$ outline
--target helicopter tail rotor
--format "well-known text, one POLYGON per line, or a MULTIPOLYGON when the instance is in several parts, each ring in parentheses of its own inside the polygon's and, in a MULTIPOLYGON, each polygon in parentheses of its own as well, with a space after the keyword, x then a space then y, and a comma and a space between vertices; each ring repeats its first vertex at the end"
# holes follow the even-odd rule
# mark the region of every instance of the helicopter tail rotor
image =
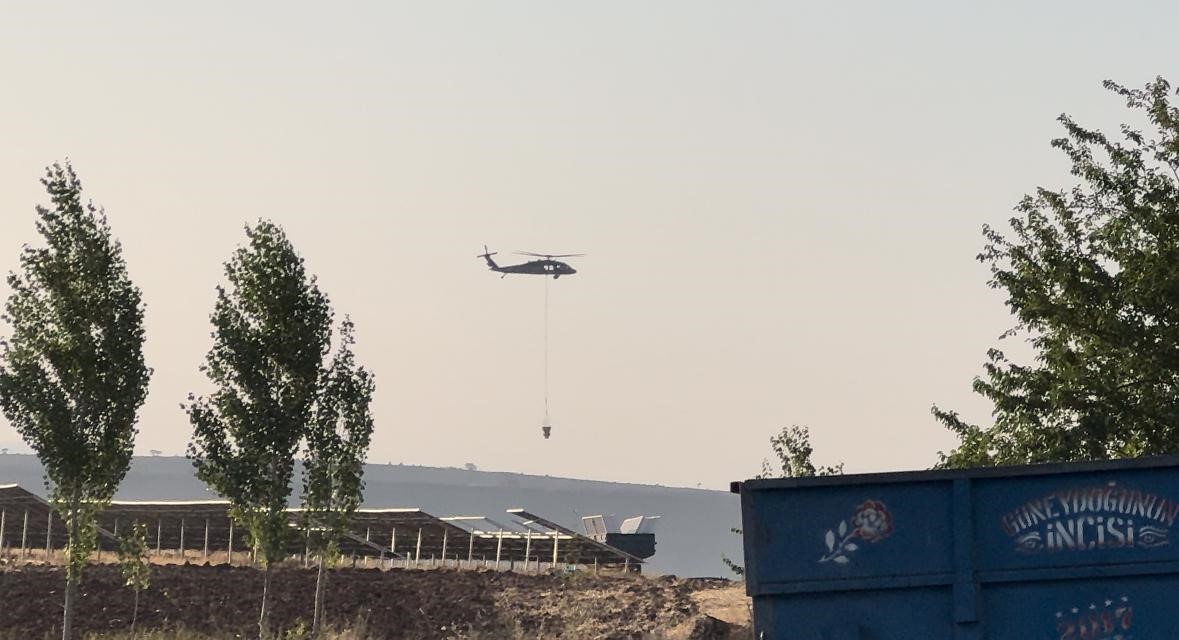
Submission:
POLYGON ((477 256, 478 257, 485 259, 490 269, 498 271, 499 267, 496 263, 491 256, 497 255, 498 252, 489 252, 487 245, 484 245, 484 253, 477 256))

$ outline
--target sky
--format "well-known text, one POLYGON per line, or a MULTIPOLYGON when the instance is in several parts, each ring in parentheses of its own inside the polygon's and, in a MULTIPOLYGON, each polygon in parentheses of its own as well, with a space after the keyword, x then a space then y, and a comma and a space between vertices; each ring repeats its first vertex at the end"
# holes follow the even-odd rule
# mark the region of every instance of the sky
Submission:
MULTIPOLYGON (((1073 184, 1063 157, 1049 147, 1062 112, 1109 131, 1127 118, 1123 103, 1100 87, 1105 78, 1139 87, 1160 74, 1178 80, 1175 3, 1063 1, 635 2, 10 2, 0 8, 0 273, 16 270, 22 245, 37 242, 34 206, 48 200, 38 181, 47 165, 69 157, 92 201, 104 207, 146 304, 146 357, 155 374, 140 419, 136 451, 182 455, 191 431, 179 402, 211 388, 197 369, 211 344, 209 318, 224 262, 244 239, 244 226, 265 217, 284 227, 335 308, 357 323, 357 358, 377 374, 372 461, 458 467, 720 489, 757 472, 774 433, 790 423, 809 426, 819 463, 844 462, 849 472, 929 468, 955 441, 929 414, 934 402, 985 424, 991 408, 970 390, 988 349, 1011 323, 1001 294, 986 287, 988 269, 977 261, 983 224, 1003 226, 1023 193, 1073 184), (514 251, 589 254, 572 261, 579 273, 556 281, 490 273, 479 258, 485 243, 506 263, 514 251), (549 295, 549 400, 554 437, 543 440, 545 287, 549 295)), ((25 450, 17 432, 0 416, 0 446, 25 450)))

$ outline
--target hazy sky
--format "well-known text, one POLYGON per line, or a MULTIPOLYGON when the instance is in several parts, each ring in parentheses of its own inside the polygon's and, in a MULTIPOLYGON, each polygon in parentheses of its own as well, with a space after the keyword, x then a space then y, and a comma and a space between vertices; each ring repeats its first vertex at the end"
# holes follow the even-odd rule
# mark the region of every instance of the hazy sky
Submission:
MULTIPOLYGON (((990 409, 969 391, 987 349, 1009 324, 1001 295, 986 288, 987 269, 976 262, 983 223, 1002 223, 1019 197, 1037 185, 1071 185, 1064 158, 1049 148, 1060 112, 1114 130, 1126 112, 1099 84, 1106 77, 1134 85, 1177 72, 1179 6, 1169 2, 689 2, 279 2, 6 2, 0 11, 0 271, 14 270, 22 243, 35 242, 34 205, 47 200, 38 179, 47 163, 71 157, 90 198, 105 207, 147 304, 147 359, 155 371, 136 449, 182 454, 190 428, 178 405, 188 392, 209 390, 197 368, 210 345, 208 317, 223 265, 251 220, 268 216, 284 226, 336 308, 358 324, 358 356, 378 374, 373 460, 489 469, 718 488, 756 472, 773 433, 790 422, 810 425, 820 462, 846 461, 849 471, 924 468, 953 443, 928 413, 934 401, 985 422, 990 409), (543 279, 491 274, 476 257, 485 242, 495 251, 587 252, 577 275, 551 282, 551 441, 541 439, 543 279)), ((17 448, 20 437, 0 418, 0 443, 17 448)))

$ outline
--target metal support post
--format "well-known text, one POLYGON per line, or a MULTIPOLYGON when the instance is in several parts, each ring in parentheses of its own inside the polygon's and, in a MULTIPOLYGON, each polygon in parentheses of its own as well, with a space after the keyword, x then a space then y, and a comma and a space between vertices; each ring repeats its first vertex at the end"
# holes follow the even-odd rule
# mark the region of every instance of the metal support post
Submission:
POLYGON ((442 567, 446 567, 446 558, 448 539, 448 529, 444 528, 443 531, 443 538, 441 554, 442 562, 442 567))
POLYGON ((157 519, 157 524, 156 555, 157 557, 161 555, 162 543, 162 519, 157 519))
POLYGON ((497 534, 498 537, 495 561, 495 570, 499 571, 501 556, 503 537, 503 532, 501 529, 497 534))
POLYGON ((179 555, 182 563, 183 563, 185 554, 185 531, 186 525, 185 518, 181 517, 180 528, 179 555))
POLYGON ((552 569, 556 570, 556 566, 558 562, 559 538, 559 533, 554 533, 554 541, 552 559, 552 569))
POLYGON ((53 517, 53 511, 49 509, 47 520, 46 545, 46 562, 49 562, 51 557, 51 536, 53 517))
POLYGON ((527 573, 530 561, 531 530, 526 531, 526 542, 524 558, 524 567, 525 573, 527 573))
POLYGON ((21 540, 21 556, 22 560, 27 559, 27 543, 26 545, 28 526, 28 510, 26 509, 24 513, 21 540))
POLYGON ((230 517, 229 526, 227 554, 227 563, 232 566, 233 562, 233 545, 234 523, 233 519, 230 517))
POLYGON ((209 548, 209 520, 210 519, 206 518, 204 524, 204 529, 203 552, 202 557, 204 561, 208 562, 209 548))
POLYGON ((422 530, 423 529, 419 528, 418 533, 416 549, 414 557, 414 565, 415 567, 419 566, 420 560, 422 540, 422 530))
POLYGON ((469 533, 469 544, 467 560, 468 564, 472 563, 473 557, 473 549, 475 537, 475 533, 469 533))

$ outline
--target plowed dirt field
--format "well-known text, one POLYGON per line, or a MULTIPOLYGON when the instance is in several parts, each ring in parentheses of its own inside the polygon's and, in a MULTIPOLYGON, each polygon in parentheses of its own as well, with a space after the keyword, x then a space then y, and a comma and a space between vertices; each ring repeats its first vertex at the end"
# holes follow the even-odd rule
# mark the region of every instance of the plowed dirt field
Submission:
MULTIPOLYGON (((724 580, 578 574, 538 575, 485 571, 431 570, 389 570, 340 568, 330 571, 326 591, 327 620, 336 627, 360 629, 366 637, 413 640, 440 639, 621 639, 717 640, 749 637, 747 607, 741 586, 724 580)), ((258 569, 220 565, 153 565, 152 586, 141 595, 137 629, 180 629, 214 637, 255 637, 263 574, 258 569)), ((0 638, 42 638, 60 629, 64 575, 58 567, 27 566, 0 572, 0 638)), ((116 566, 102 565, 87 568, 80 591, 75 626, 80 633, 117 633, 127 630, 132 614, 132 593, 124 587, 116 566)), ((286 568, 274 570, 271 601, 271 628, 288 631, 310 623, 315 583, 314 569, 286 568)))

